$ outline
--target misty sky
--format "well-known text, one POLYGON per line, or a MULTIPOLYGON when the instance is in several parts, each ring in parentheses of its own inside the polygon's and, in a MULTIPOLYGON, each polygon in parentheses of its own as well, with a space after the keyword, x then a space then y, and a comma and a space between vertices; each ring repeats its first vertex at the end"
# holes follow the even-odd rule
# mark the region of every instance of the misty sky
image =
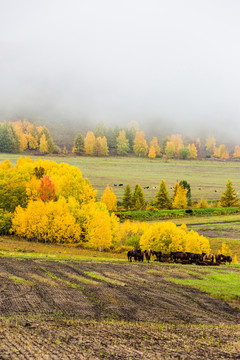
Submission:
POLYGON ((0 0, 0 120, 20 117, 39 118, 46 122, 54 120, 66 124, 92 124, 102 121, 107 124, 126 124, 132 120, 138 121, 143 127, 149 124, 155 128, 166 126, 171 132, 177 131, 193 133, 202 130, 207 134, 221 135, 226 134, 240 140, 240 1, 236 0, 70 0, 0 0))

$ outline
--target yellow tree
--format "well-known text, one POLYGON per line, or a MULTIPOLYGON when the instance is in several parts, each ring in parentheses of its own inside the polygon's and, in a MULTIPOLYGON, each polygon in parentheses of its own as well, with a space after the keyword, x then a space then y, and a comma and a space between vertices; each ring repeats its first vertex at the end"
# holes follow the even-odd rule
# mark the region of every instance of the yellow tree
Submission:
POLYGON ((206 144, 205 145, 206 149, 211 155, 214 154, 216 146, 216 141, 214 137, 213 136, 209 136, 206 140, 206 144))
POLYGON ((215 147, 214 151, 213 156, 217 158, 220 158, 220 147, 215 147))
POLYGON ((240 146, 237 145, 234 150, 234 152, 233 157, 236 158, 240 158, 240 146))
POLYGON ((183 209, 187 207, 187 196, 186 198, 187 188, 186 190, 183 186, 179 185, 177 188, 176 195, 174 199, 173 204, 172 203, 173 208, 179 209, 183 209))
POLYGON ((146 141, 144 137, 145 137, 145 135, 143 131, 138 131, 137 133, 136 131, 136 136, 134 140, 134 144, 133 148, 136 155, 139 156, 146 156, 148 151, 148 146, 146 141))
POLYGON ((150 148, 153 147, 155 151, 156 156, 160 156, 160 148, 159 146, 157 137, 153 137, 153 138, 150 143, 150 147, 149 145, 150 148))
POLYGON ((94 133, 90 131, 89 132, 88 131, 84 140, 84 145, 85 153, 88 155, 93 155, 94 153, 95 137, 94 133))
POLYGON ((105 249, 109 249, 118 236, 118 220, 116 216, 112 212, 111 216, 110 216, 105 204, 101 203, 88 203, 90 204, 83 205, 80 211, 80 223, 82 224, 84 239, 84 243, 86 247, 102 250, 105 249))
POLYGON ((170 138, 170 140, 174 145, 174 150, 175 156, 178 156, 179 154, 180 149, 184 147, 184 146, 181 135, 179 134, 172 134, 170 138))
POLYGON ((225 160, 229 159, 229 153, 225 145, 223 144, 222 143, 219 147, 220 157, 222 159, 227 159, 225 160))
POLYGON ((190 152, 189 158, 194 159, 197 157, 197 149, 195 145, 194 144, 190 144, 189 143, 188 148, 190 152))
POLYGON ((174 157, 175 149, 174 143, 172 141, 168 141, 165 148, 165 153, 168 158, 172 158, 174 157))
POLYGON ((45 134, 43 132, 43 134, 40 139, 40 144, 39 149, 41 153, 47 153, 48 151, 48 146, 45 134))
POLYGON ((108 187, 110 186, 108 184, 101 198, 101 202, 105 204, 108 210, 112 211, 116 211, 117 209, 117 199, 115 194, 112 189, 112 188, 108 187))
POLYGON ((150 146, 148 156, 150 158, 155 158, 156 156, 155 148, 152 146, 150 146))

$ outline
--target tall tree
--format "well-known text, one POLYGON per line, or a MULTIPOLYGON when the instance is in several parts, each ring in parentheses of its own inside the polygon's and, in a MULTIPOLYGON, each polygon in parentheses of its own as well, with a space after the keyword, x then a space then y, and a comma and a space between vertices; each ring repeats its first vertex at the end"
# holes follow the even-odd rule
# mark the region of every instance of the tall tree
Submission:
POLYGON ((208 153, 212 155, 214 154, 216 146, 216 141, 214 137, 213 136, 209 136, 206 140, 206 142, 205 146, 208 153))
POLYGON ((240 158, 240 147, 238 144, 236 147, 235 145, 233 157, 236 158, 240 158))
POLYGON ((197 149, 195 145, 196 144, 190 144, 189 143, 188 148, 190 152, 189 158, 192 159, 198 158, 197 157, 197 149))
POLYGON ((85 153, 88 155, 93 155, 94 153, 95 137, 94 133, 90 131, 88 131, 84 140, 84 145, 85 153))
POLYGON ((134 209, 139 210, 144 208, 145 206, 145 202, 143 192, 141 187, 138 183, 135 187, 132 199, 132 205, 134 209))
POLYGON ((124 209, 129 210, 131 208, 132 204, 132 194, 131 189, 129 183, 125 188, 123 196, 122 204, 123 204, 124 209))
POLYGON ((158 191, 156 195, 156 204, 158 208, 163 209, 167 209, 171 207, 171 202, 169 193, 167 189, 166 183, 163 179, 160 184, 159 190, 158 191))
POLYGON ((172 158, 174 157, 175 149, 174 143, 172 141, 168 141, 166 144, 165 149, 165 153, 167 157, 168 158, 172 158))
POLYGON ((40 139, 40 144, 39 149, 41 153, 47 153, 48 151, 48 145, 45 134, 43 132, 43 134, 40 139))
POLYGON ((172 203, 173 208, 179 209, 183 209, 187 207, 187 196, 186 198, 187 189, 183 189, 185 188, 181 185, 180 184, 177 188, 176 195, 174 199, 173 204, 172 203))
POLYGON ((83 137, 81 133, 77 134, 77 135, 74 140, 74 144, 73 147, 72 152, 77 155, 82 155, 84 152, 84 141, 83 137))
POLYGON ((185 190, 186 188, 187 190, 186 196, 187 198, 188 206, 192 205, 191 204, 191 187, 189 183, 185 180, 181 180, 179 183, 179 185, 183 186, 185 190))
POLYGON ((239 206, 239 199, 238 195, 235 190, 233 186, 232 181, 229 179, 228 179, 225 190, 222 194, 220 198, 220 206, 223 207, 230 207, 239 206))
POLYGON ((126 137, 126 132, 123 130, 121 130, 118 137, 117 138, 117 154, 120 155, 124 156, 125 155, 129 152, 130 148, 129 147, 129 141, 126 137))
POLYGON ((101 202, 106 204, 108 210, 112 211, 116 211, 117 209, 117 199, 115 194, 112 189, 112 188, 108 187, 110 186, 108 184, 101 198, 101 202))
POLYGON ((156 158, 156 154, 155 149, 153 146, 150 146, 149 150, 148 157, 154 159, 152 158, 156 158))
POLYGON ((153 137, 153 138, 150 143, 149 148, 153 147, 155 151, 155 154, 157 157, 160 156, 160 146, 159 146, 157 137, 153 137))
POLYGON ((136 138, 135 136, 134 144, 133 148, 136 155, 139 156, 146 156, 146 155, 148 151, 148 147, 147 143, 145 139, 145 135, 143 131, 139 132, 136 133, 136 138))
POLYGON ((56 197, 55 192, 55 187, 53 183, 51 181, 49 177, 49 176, 44 175, 42 179, 41 180, 40 188, 38 189, 38 193, 41 200, 45 202, 46 201, 55 200, 56 197))
POLYGON ((128 139, 129 143, 130 151, 133 151, 134 140, 136 136, 136 131, 137 131, 135 127, 132 126, 132 127, 127 128, 126 131, 126 138, 128 139))
POLYGON ((12 125, 6 122, 4 122, 4 123, 0 125, 0 152, 13 153, 15 153, 19 151, 19 140, 17 134, 12 125))

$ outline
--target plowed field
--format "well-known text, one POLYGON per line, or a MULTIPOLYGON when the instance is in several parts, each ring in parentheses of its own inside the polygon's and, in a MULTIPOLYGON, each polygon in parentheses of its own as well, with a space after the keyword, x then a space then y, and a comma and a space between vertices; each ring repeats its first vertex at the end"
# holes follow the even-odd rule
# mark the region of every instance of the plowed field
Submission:
POLYGON ((0 359, 152 359, 240 359, 240 310, 225 302, 211 297, 207 294, 191 287, 180 285, 166 280, 168 276, 183 265, 164 265, 156 263, 144 264, 121 262, 73 261, 69 260, 55 261, 6 258, 1 257, 0 262, 0 359))

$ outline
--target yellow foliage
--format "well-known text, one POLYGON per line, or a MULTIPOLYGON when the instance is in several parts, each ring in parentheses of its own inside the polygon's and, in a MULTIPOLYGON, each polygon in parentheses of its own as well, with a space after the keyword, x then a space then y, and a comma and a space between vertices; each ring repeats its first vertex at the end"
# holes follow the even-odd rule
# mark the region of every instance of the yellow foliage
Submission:
POLYGON ((175 156, 178 156, 179 154, 180 149, 184 147, 182 139, 180 134, 172 134, 170 138, 170 143, 171 141, 174 145, 174 150, 175 156))
POLYGON ((237 145, 234 150, 234 152, 233 157, 236 158, 240 158, 240 146, 237 145))
POLYGON ((71 213, 68 207, 67 201, 62 196, 58 201, 54 202, 55 201, 44 202, 40 200, 34 201, 30 200, 26 208, 17 207, 12 220, 12 227, 11 231, 17 235, 32 240, 58 243, 81 244, 81 227, 76 221, 75 217, 71 213))
POLYGON ((84 245, 87 247, 101 250, 105 249, 109 249, 113 244, 113 243, 117 243, 118 233, 117 234, 118 225, 118 221, 117 217, 113 213, 110 217, 105 204, 101 203, 90 203, 82 206, 79 213, 80 221, 83 230, 84 240, 84 245))
POLYGON ((189 158, 191 159, 195 159, 197 156, 197 149, 195 145, 194 144, 190 144, 189 143, 188 148, 190 152, 189 158))
POLYGON ((107 187, 104 192, 101 198, 101 202, 105 204, 108 210, 112 211, 116 211, 117 209, 117 200, 116 196, 113 191, 112 188, 108 187, 110 186, 108 184, 107 187))
POLYGON ((209 206, 208 202, 206 200, 202 199, 197 203, 197 208, 208 208, 209 206))
POLYGON ((140 241, 140 245, 142 249, 148 249, 150 248, 155 251, 162 251, 168 253, 172 251, 184 251, 200 253, 205 252, 210 252, 210 247, 208 239, 200 235, 192 230, 188 232, 185 224, 178 228, 175 223, 169 222, 160 223, 151 225, 150 224, 141 237, 140 241))
POLYGON ((137 156, 146 156, 146 155, 148 151, 148 146, 146 141, 144 137, 145 137, 145 135, 143 131, 137 131, 136 134, 136 136, 134 140, 134 145, 133 147, 134 151, 137 156))
POLYGON ((187 196, 186 198, 187 188, 186 190, 183 186, 179 185, 177 188, 175 197, 173 202, 172 207, 178 209, 183 209, 187 207, 187 196))
POLYGON ((0 170, 9 170, 11 168, 12 164, 7 158, 5 161, 4 159, 4 161, 0 163, 0 170))
POLYGON ((141 236, 144 232, 149 226, 149 224, 144 222, 137 222, 139 221, 130 222, 130 220, 126 220, 123 224, 120 225, 119 229, 120 243, 121 245, 125 245, 126 241, 131 237, 134 236, 141 236))
POLYGON ((227 246, 225 242, 224 243, 223 241, 221 250, 218 251, 218 253, 226 256, 231 256, 232 258, 232 252, 228 246, 227 246))
POLYGON ((233 259, 232 264, 238 264, 237 255, 234 255, 233 259))
POLYGON ((175 151, 175 147, 174 142, 170 141, 168 141, 166 145, 165 152, 165 153, 168 158, 173 158, 175 151))
POLYGON ((94 133, 90 131, 88 131, 86 136, 84 140, 84 145, 85 153, 88 155, 93 155, 94 153, 95 137, 94 133))
POLYGON ((152 146, 149 148, 149 152, 148 157, 151 158, 155 158, 156 156, 155 148, 152 146))
POLYGON ((41 180, 39 179, 35 176, 34 175, 30 181, 26 183, 26 192, 29 200, 34 200, 39 199, 39 195, 38 190, 40 186, 41 180))
MULTIPOLYGON (((152 148, 153 147, 155 151, 155 156, 160 156, 160 148, 159 146, 157 137, 153 137, 153 138, 150 143, 150 146, 148 147, 152 148)), ((149 154, 148 156, 150 157, 149 154)))
POLYGON ((213 136, 209 136, 206 140, 206 144, 205 145, 206 149, 210 154, 214 154, 216 146, 216 141, 214 137, 213 136))

